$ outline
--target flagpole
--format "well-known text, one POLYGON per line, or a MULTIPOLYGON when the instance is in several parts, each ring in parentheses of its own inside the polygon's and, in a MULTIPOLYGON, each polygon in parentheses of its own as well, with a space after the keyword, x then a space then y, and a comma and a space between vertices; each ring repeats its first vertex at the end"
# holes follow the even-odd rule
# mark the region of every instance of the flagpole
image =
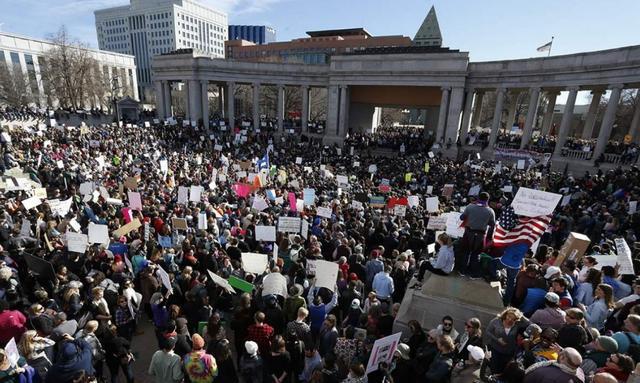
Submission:
POLYGON ((550 54, 551 51, 554 38, 554 37, 553 35, 551 41, 550 46, 548 52, 548 56, 549 58, 550 54))

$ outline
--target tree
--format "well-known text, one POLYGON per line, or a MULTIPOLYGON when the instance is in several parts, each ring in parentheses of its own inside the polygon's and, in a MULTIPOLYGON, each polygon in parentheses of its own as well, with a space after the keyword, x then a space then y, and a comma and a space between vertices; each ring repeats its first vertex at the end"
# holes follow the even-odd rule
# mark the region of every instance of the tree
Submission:
POLYGON ((98 63, 90 54, 87 45, 71 38, 68 33, 65 26, 62 26, 57 33, 49 38, 54 46, 46 52, 45 59, 47 67, 44 72, 46 77, 45 81, 49 82, 51 90, 56 96, 61 106, 76 109, 84 108, 84 101, 99 95, 103 95, 111 90, 104 82, 103 77, 100 73, 98 63))
POLYGON ((21 69, 19 65, 14 65, 13 68, 9 68, 7 64, 3 63, 0 66, 0 104, 16 107, 27 105, 33 100, 27 86, 28 82, 28 79, 26 75, 21 69))
MULTIPOLYGON (((616 115, 614 123, 614 128, 611 133, 610 140, 622 140, 629 130, 635 109, 640 101, 639 91, 633 89, 623 89, 621 93, 619 103, 616 108, 616 115)), ((598 106, 598 110, 597 115, 599 120, 596 124, 596 130, 601 125, 601 121, 606 111, 609 101, 609 97, 603 96, 598 106)))
POLYGON ((310 112, 309 117, 309 121, 321 121, 327 119, 327 88, 321 88, 311 87, 309 94, 309 108, 310 112))

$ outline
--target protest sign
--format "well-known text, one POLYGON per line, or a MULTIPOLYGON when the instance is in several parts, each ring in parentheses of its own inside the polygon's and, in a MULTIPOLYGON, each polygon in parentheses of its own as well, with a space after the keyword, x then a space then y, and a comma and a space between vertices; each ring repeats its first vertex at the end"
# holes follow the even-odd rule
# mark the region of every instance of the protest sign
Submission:
POLYGON ((95 184, 92 182, 88 181, 81 184, 79 188, 79 192, 84 196, 84 195, 88 195, 92 193, 95 189, 95 184))
POLYGON ((132 192, 130 191, 127 193, 129 202, 129 207, 134 210, 138 210, 141 211, 142 209, 142 203, 141 196, 139 192, 132 192))
MULTIPOLYGON (((25 252, 22 254, 30 272, 31 272, 46 279, 55 279, 56 275, 52 264, 48 261, 40 257, 35 256, 25 252)), ((45 234, 45 240, 48 241, 48 240, 45 234)))
POLYGON ((383 208, 385 205, 385 197, 383 196, 371 196, 369 200, 369 205, 374 208, 383 208))
POLYGON ((353 200, 351 204, 351 207, 354 209, 358 210, 362 210, 364 209, 363 204, 359 201, 353 200))
POLYGON ((337 281, 338 268, 338 264, 332 262, 321 260, 316 260, 315 263, 315 277, 316 275, 315 284, 316 287, 324 287, 334 292, 337 281))
POLYGON ((212 281, 217 285, 221 287, 227 292, 231 294, 235 294, 235 291, 229 282, 225 279, 215 274, 210 270, 207 270, 209 276, 212 281))
POLYGON ((287 293, 287 282, 286 277, 279 273, 270 273, 264 277, 263 281, 262 296, 273 295, 278 295, 286 298, 288 294, 287 293))
POLYGON ((75 217, 71 219, 68 224, 69 224, 74 231, 79 232, 81 231, 81 226, 79 222, 77 221, 75 217))
POLYGON ((260 275, 260 274, 264 273, 268 265, 268 258, 267 254, 255 253, 251 253, 247 252, 241 254, 242 263, 243 269, 247 272, 256 274, 260 275))
POLYGON ((309 224, 308 221, 304 220, 301 220, 301 236, 306 240, 308 237, 309 224))
POLYGON ((616 247, 617 257, 617 262, 620 266, 619 270, 619 274, 624 275, 635 275, 631 251, 627 243, 624 238, 615 238, 614 241, 616 247))
POLYGON ((114 235, 119 238, 120 237, 126 235, 130 232, 136 230, 143 225, 141 223, 137 217, 130 222, 113 232, 114 235))
POLYGON ((449 199, 450 199, 453 193, 454 187, 454 185, 452 184, 445 184, 443 187, 442 191, 442 195, 449 199))
POLYGON ((108 231, 108 226, 99 224, 90 223, 88 227, 88 239, 91 244, 97 243, 107 245, 110 243, 108 231))
POLYGON ((256 196, 253 201, 252 208, 260 212, 268 208, 268 204, 263 197, 256 196))
POLYGON ((23 206, 27 210, 29 210, 38 206, 42 203, 41 199, 38 197, 36 197, 35 196, 21 201, 23 206))
POLYGON ((266 241, 275 242, 276 240, 276 227, 274 226, 263 226, 257 225, 259 226, 255 226, 255 237, 257 241, 266 241))
POLYGON ((543 216, 552 214, 555 208, 562 197, 562 195, 523 187, 520 187, 511 204, 514 209, 515 214, 531 217, 543 216))
POLYGON ((189 190, 187 187, 181 186, 178 189, 178 204, 187 204, 188 202, 188 196, 189 190))
POLYGON ((173 217, 172 220, 172 224, 175 230, 186 230, 188 229, 187 220, 184 218, 179 218, 173 217))
POLYGON ((171 284, 170 278, 167 272, 161 267, 157 267, 156 270, 156 274, 159 278, 162 284, 169 292, 169 294, 173 294, 173 290, 171 284))
POLYGON ((300 228, 301 224, 301 218, 297 217, 278 217, 278 231, 288 233, 299 233, 300 228))
POLYGON ((302 164, 302 158, 300 157, 296 157, 295 163, 298 164, 302 164))
POLYGON ((614 255, 610 255, 606 254, 607 255, 599 254, 590 255, 596 259, 597 263, 594 267, 595 269, 600 270, 605 266, 609 266, 614 267, 618 264, 618 257, 614 255))
POLYGON ((435 254, 436 248, 436 244, 434 243, 432 243, 427 245, 427 254, 435 254))
POLYGON ((369 166, 368 171, 369 173, 373 173, 372 174, 377 172, 377 165, 373 164, 369 166))
POLYGON ((412 208, 420 206, 419 205, 419 196, 413 195, 407 197, 408 201, 408 206, 412 208))
POLYGON ((399 217, 404 217, 406 214, 406 210, 407 206, 403 205, 398 205, 394 206, 394 215, 398 216, 399 217))
POLYGON ((446 233, 453 238, 461 238, 464 234, 464 227, 460 227, 462 222, 460 219, 460 213, 456 212, 449 212, 442 215, 447 217, 446 229, 446 233))
MULTIPOLYGON (((4 348, 5 353, 10 366, 17 368, 18 366, 17 364, 20 358, 20 354, 14 337, 11 338, 4 348)), ((6 376, 14 375, 12 374, 6 376)))
POLYGON ((228 279, 228 282, 232 287, 244 292, 250 293, 252 292, 254 287, 252 283, 246 281, 235 276, 231 275, 228 279))
POLYGON ((517 161, 517 169, 522 170, 526 169, 525 168, 525 160, 523 159, 517 161))
POLYGON ((449 216, 443 215, 435 217, 431 216, 428 221, 427 228, 429 230, 446 230, 447 221, 449 216))
POLYGON ((628 214, 633 215, 631 214, 635 214, 637 210, 637 205, 638 201, 630 201, 629 204, 628 210, 628 214))
POLYGON ((207 216, 205 212, 200 212, 198 215, 198 222, 197 222, 199 231, 200 230, 207 230, 208 228, 207 216))
POLYGON ((65 234, 65 236, 67 243, 67 247, 70 252, 74 252, 83 254, 86 250, 88 246, 88 236, 84 234, 79 233, 75 233, 67 231, 65 234))
POLYGON ((481 186, 479 185, 475 185, 471 187, 469 191, 469 196, 475 196, 479 195, 481 188, 481 186))
POLYGON ((327 207, 317 207, 317 215, 326 218, 331 218, 332 214, 332 209, 327 207))
POLYGON ((307 188, 303 189, 303 196, 304 206, 313 206, 315 203, 315 189, 310 188, 307 188))
POLYGON ((430 197, 426 198, 426 207, 428 212, 438 212, 439 208, 439 198, 437 197, 430 197))
POLYGON ((393 360, 393 356, 398 345, 399 344, 402 333, 396 333, 375 341, 367 364, 366 374, 373 372, 378 370, 380 363, 385 363, 389 366, 393 360))
POLYGON ((189 201, 194 202, 200 202, 201 198, 201 194, 204 187, 200 186, 192 185, 190 188, 189 201))
POLYGON ((54 216, 64 217, 70 210, 73 199, 69 197, 69 199, 63 201, 57 200, 46 200, 54 216))
POLYGON ((124 186, 130 190, 134 190, 137 189, 138 183, 138 179, 135 177, 128 177, 125 179, 124 186))
POLYGON ((336 175, 336 179, 338 186, 347 186, 349 185, 349 181, 347 176, 341 175, 336 175))

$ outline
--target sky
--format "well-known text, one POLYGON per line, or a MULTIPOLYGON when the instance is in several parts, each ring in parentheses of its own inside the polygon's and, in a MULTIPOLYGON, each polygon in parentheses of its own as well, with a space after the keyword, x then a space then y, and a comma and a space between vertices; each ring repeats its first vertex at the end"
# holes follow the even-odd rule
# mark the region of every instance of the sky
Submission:
MULTIPOLYGON (((402 35, 413 37, 431 6, 435 6, 445 46, 469 52, 471 61, 483 61, 546 56, 535 49, 554 37, 552 54, 563 54, 640 44, 640 35, 637 18, 640 13, 640 0, 617 0, 612 2, 599 0, 539 0, 535 1, 503 0, 314 0, 199 0, 203 3, 228 12, 230 24, 268 25, 276 28, 277 40, 287 40, 305 36, 305 31, 338 28, 363 27, 373 35, 402 35)), ((97 47, 93 10, 127 4, 127 0, 0 0, 0 30, 38 38, 45 38, 54 33, 64 24, 73 36, 93 46, 97 47)))
MULTIPOLYGON (((373 35, 397 35, 414 36, 431 6, 435 6, 445 46, 469 53, 470 61, 483 61, 539 57, 548 54, 535 51, 537 47, 554 39, 551 55, 556 55, 606 49, 640 44, 640 32, 637 21, 640 10, 640 0, 538 0, 534 1, 510 0, 243 0, 200 0, 204 4, 228 12, 230 24, 270 25, 276 29, 277 39, 281 41, 305 36, 306 31, 326 29, 363 27, 373 35)), ((0 30, 37 38, 45 38, 53 34, 64 24, 72 35, 93 47, 97 47, 93 10, 128 4, 127 0, 0 0, 0 30)))

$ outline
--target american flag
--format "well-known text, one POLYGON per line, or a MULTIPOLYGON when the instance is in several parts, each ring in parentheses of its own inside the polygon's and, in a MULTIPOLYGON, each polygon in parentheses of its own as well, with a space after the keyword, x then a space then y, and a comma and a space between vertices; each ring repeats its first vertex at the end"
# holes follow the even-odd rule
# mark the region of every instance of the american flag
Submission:
POLYGON ((545 232, 551 220, 551 216, 527 217, 516 217, 513 207, 508 206, 503 209, 496 226, 493 238, 493 245, 496 247, 504 247, 520 243, 524 243, 530 246, 545 232))

